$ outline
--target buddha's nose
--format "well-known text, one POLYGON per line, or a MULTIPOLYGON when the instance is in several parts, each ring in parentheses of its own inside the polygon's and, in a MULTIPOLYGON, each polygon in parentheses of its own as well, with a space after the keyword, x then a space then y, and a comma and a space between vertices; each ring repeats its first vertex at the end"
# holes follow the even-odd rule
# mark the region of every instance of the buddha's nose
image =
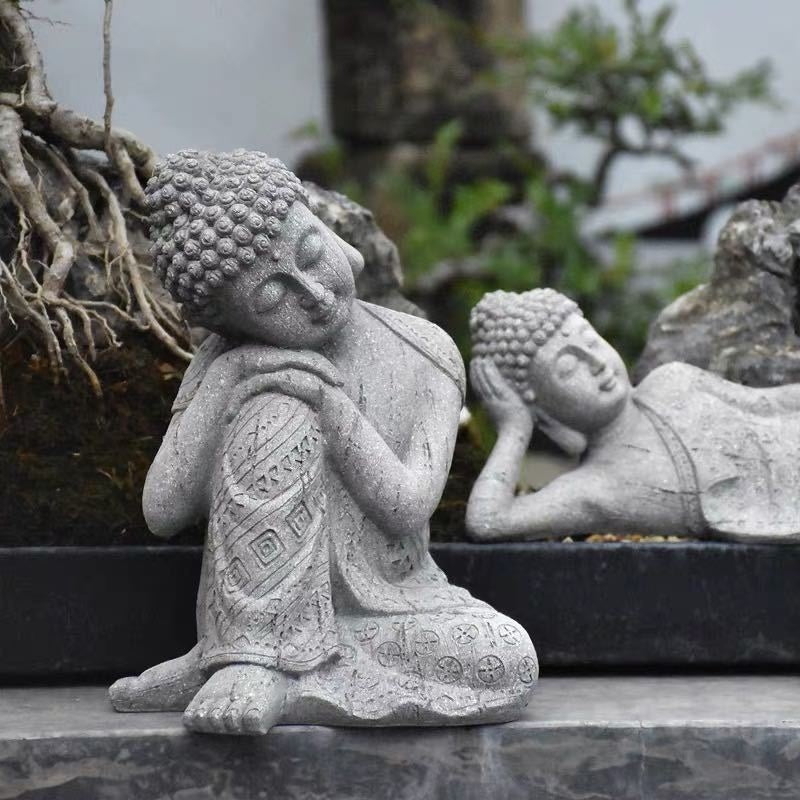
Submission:
POLYGON ((320 304, 325 300, 326 294, 326 289, 319 282, 304 279, 300 281, 303 291, 299 303, 302 308, 308 310, 313 308, 320 304))
POLYGON ((597 375, 605 369, 606 363, 590 352, 588 351, 583 354, 592 375, 597 375))

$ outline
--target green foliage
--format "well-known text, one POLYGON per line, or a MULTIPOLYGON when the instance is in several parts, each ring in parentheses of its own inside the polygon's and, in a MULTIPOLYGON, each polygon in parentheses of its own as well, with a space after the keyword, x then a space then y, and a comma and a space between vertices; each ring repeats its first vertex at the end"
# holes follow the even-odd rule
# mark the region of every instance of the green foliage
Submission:
POLYGON ((457 120, 445 125, 438 131, 422 170, 422 179, 406 170, 392 168, 377 177, 372 191, 378 208, 383 212, 382 222, 388 216, 387 226, 393 230, 401 253, 408 287, 413 290, 416 279, 440 261, 465 257, 475 250, 473 235, 475 224, 509 199, 511 188, 500 180, 486 179, 456 186, 450 191, 448 179, 453 151, 461 134, 462 126, 457 120))
POLYGON ((638 0, 624 0, 625 24, 619 28, 603 14, 596 4, 572 9, 552 32, 531 34, 523 38, 498 42, 497 49, 505 58, 504 69, 494 77, 503 80, 525 80, 535 106, 545 111, 556 128, 572 126, 585 136, 601 141, 605 146, 590 184, 592 203, 601 202, 611 164, 619 155, 660 155, 688 167, 691 162, 678 146, 683 136, 720 134, 729 115, 744 102, 777 103, 770 89, 771 65, 764 60, 724 80, 712 79, 690 41, 669 41, 667 32, 674 8, 666 4, 648 16, 641 12, 638 0))
MULTIPOLYGON (((667 34, 674 9, 666 4, 649 15, 642 13, 637 0, 623 0, 626 21, 620 27, 605 17, 597 5, 587 4, 570 11, 553 31, 495 43, 502 65, 494 79, 525 81, 535 107, 543 109, 557 128, 570 126, 604 145, 590 176, 583 176, 520 153, 517 158, 524 176, 522 188, 491 178, 459 183, 453 172, 453 156, 463 129, 456 119, 440 129, 422 165, 410 168, 393 164, 371 178, 369 185, 346 182, 346 157, 335 143, 319 151, 336 187, 372 209, 387 234, 398 244, 406 277, 406 291, 451 333, 467 359, 469 355, 468 311, 486 291, 498 288, 519 291, 549 285, 576 299, 604 337, 611 340, 629 362, 636 358, 644 343, 649 322, 664 305, 699 282, 707 272, 704 262, 677 263, 666 281, 655 288, 640 288, 633 279, 635 242, 631 234, 611 235, 611 254, 601 257, 583 234, 585 218, 603 198, 608 174, 618 156, 663 156, 685 167, 691 163, 679 148, 688 135, 720 133, 732 111, 745 102, 775 102, 770 89, 770 64, 761 62, 725 80, 712 78, 689 41, 671 41, 667 34), (532 225, 510 232, 496 224, 495 213, 509 201, 524 206, 532 225)), ((319 139, 319 131, 309 127, 301 133, 319 139)), ((428 7, 424 0, 413 0, 408 8, 428 7)))

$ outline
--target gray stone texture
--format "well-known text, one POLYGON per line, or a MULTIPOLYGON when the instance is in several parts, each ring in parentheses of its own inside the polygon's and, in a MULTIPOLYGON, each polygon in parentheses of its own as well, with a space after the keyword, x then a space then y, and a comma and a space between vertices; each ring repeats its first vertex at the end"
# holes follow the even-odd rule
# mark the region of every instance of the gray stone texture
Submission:
POLYGON ((489 797, 517 800, 794 800, 800 795, 800 679, 793 677, 686 677, 618 678, 553 678, 541 680, 536 701, 519 721, 503 725, 455 729, 373 731, 304 726, 279 726, 261 740, 198 736, 184 731, 179 713, 114 715, 101 688, 0 689, 0 798, 76 800, 167 800, 252 800, 256 798, 384 800, 484 800, 489 797))
POLYGON ((658 366, 674 361, 682 361, 714 372, 729 380, 751 386, 764 387, 800 382, 800 338, 798 332, 798 246, 800 242, 800 189, 800 185, 792 188, 781 203, 751 200, 738 206, 720 234, 710 280, 679 298, 663 310, 651 325, 646 346, 633 371, 633 378, 637 383, 658 366))
POLYGON ((593 328, 573 301, 549 288, 520 293, 495 292, 485 295, 472 311, 473 358, 470 369, 472 385, 499 431, 497 441, 470 494, 466 522, 471 535, 482 541, 542 538, 597 533, 708 537, 737 541, 797 542, 800 538, 800 513, 794 500, 800 475, 796 454, 800 448, 800 384, 763 388, 744 387, 690 364, 670 363, 653 370, 636 388, 632 387, 622 358, 593 328), (522 463, 535 425, 567 451, 584 454, 576 467, 535 492, 517 496, 515 491, 522 463))

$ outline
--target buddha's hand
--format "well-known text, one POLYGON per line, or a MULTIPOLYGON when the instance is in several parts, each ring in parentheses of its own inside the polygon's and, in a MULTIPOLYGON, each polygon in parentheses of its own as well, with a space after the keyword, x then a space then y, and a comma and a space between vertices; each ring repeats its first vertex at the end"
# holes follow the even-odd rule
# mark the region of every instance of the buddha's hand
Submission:
POLYGON ((226 413, 229 421, 235 417, 241 408, 249 399, 270 391, 287 394, 303 400, 313 407, 317 406, 324 387, 339 387, 342 382, 335 368, 324 356, 312 351, 294 351, 260 345, 247 344, 233 349, 221 355, 213 364, 210 371, 211 386, 214 382, 227 392, 226 413))
POLYGON ((471 359, 470 368, 470 376, 471 384, 481 402, 486 409, 492 421, 498 430, 511 426, 522 427, 528 430, 532 429, 534 420, 532 410, 506 381, 490 358, 480 357, 471 359))

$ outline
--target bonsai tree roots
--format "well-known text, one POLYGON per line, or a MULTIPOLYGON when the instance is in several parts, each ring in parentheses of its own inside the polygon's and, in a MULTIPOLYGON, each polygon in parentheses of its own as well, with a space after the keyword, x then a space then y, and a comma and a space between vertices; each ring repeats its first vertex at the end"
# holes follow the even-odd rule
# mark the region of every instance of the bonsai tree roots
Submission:
POLYGON ((110 73, 112 0, 105 0, 103 69, 106 111, 101 123, 59 106, 48 90, 43 62, 24 8, 15 0, 0 0, 0 348, 19 335, 29 340, 34 350, 45 356, 56 378, 65 372, 69 360, 82 371, 98 396, 102 388, 92 365, 99 348, 119 347, 123 330, 146 330, 175 355, 188 359, 188 331, 172 301, 152 277, 144 224, 145 211, 143 185, 152 172, 155 158, 151 149, 130 133, 111 126, 112 95, 110 73))

